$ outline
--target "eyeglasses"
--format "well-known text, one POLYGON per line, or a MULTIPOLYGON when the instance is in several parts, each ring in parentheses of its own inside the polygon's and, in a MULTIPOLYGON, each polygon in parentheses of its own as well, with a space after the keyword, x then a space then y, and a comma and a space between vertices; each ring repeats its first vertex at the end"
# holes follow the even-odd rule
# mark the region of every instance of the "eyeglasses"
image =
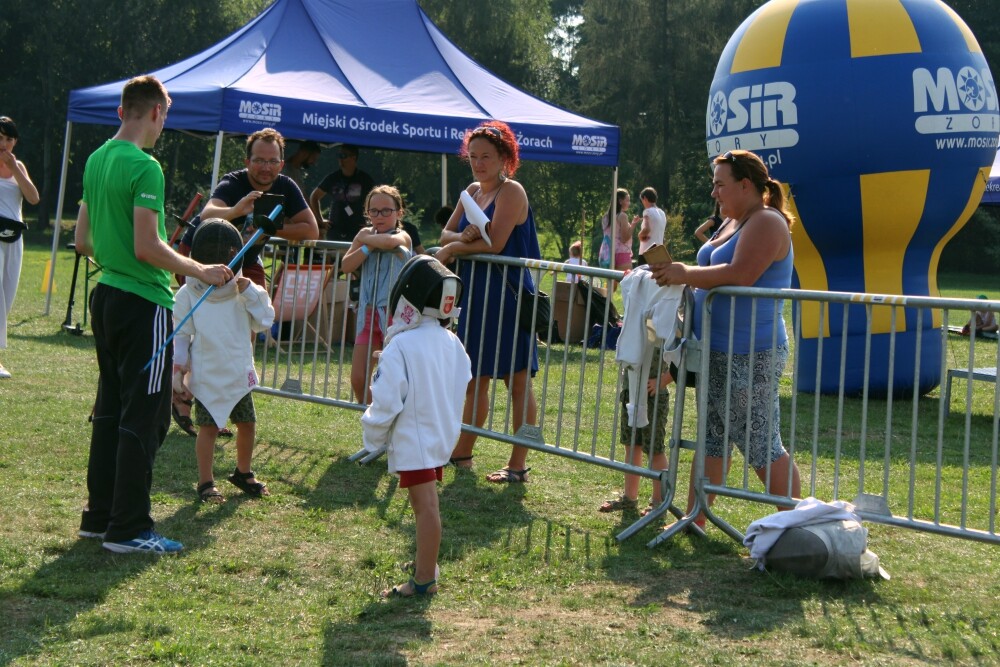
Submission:
POLYGON ((251 164, 258 167, 262 166, 266 166, 274 168, 278 167, 282 161, 277 159, 269 159, 257 158, 255 157, 250 160, 251 164))
POLYGON ((399 209, 394 208, 390 208, 374 209, 367 209, 367 214, 369 218, 384 217, 389 217, 399 209))
POLYGON ((352 158, 356 158, 358 156, 346 153, 340 153, 338 157, 341 160, 352 158))
POLYGON ((732 151, 728 151, 718 158, 716 164, 730 164, 732 173, 736 180, 741 180, 744 178, 749 178, 746 162, 736 159, 739 157, 746 154, 746 151, 735 153, 732 151))

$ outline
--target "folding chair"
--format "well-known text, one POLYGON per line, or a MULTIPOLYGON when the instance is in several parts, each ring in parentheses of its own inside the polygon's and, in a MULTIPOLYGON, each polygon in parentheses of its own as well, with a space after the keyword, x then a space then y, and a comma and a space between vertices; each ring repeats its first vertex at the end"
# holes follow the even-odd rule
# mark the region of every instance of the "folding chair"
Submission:
POLYGON ((333 274, 331 268, 317 265, 285 265, 279 272, 272 295, 272 304, 275 310, 275 321, 278 325, 277 337, 271 335, 270 340, 280 349, 283 343, 293 343, 300 339, 304 343, 310 340, 318 340, 328 349, 330 344, 325 335, 315 326, 320 317, 313 317, 328 282, 333 274), (287 339, 282 335, 283 325, 286 321, 291 323, 291 331, 287 339))

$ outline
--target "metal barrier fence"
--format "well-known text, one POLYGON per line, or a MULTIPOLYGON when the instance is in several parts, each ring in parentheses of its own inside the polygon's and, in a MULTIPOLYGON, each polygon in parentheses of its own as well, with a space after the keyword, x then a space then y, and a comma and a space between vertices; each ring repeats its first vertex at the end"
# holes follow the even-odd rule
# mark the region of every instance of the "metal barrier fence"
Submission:
MULTIPOLYGON (((699 363, 690 366, 698 372, 698 415, 706 414, 710 361, 710 318, 733 308, 737 296, 750 299, 752 325, 763 302, 790 301, 795 325, 789 327, 790 361, 781 378, 781 434, 786 448, 801 474, 803 495, 852 501, 863 519, 881 524, 1000 544, 997 531, 998 419, 1000 401, 995 373, 1000 357, 995 335, 958 337, 963 327, 947 325, 952 312, 963 322, 977 310, 997 314, 999 301, 741 288, 713 289, 706 297, 702 314, 705 323, 699 363), (955 379, 965 379, 964 410, 952 414, 951 385, 955 379), (847 331, 836 346, 830 336, 847 331), (936 397, 929 392, 940 384, 936 397)), ((693 468, 695 503, 689 514, 649 543, 652 547, 692 525, 699 511, 738 542, 744 535, 709 508, 709 496, 722 496, 781 506, 794 505, 787 488, 773 495, 750 487, 768 486, 773 468, 769 462, 761 473, 765 484, 758 483, 746 459, 748 440, 745 433, 726 433, 724 438, 742 452, 735 482, 711 483, 705 475, 706 419, 699 419, 693 468)), ((682 414, 684 395, 680 395, 674 411, 682 414)), ((722 471, 733 462, 723 450, 722 471)), ((727 371, 726 396, 730 393, 731 372, 727 371)))
MULTIPOLYGON (((782 441, 802 473, 802 495, 853 500, 865 520, 951 536, 997 543, 998 421, 1000 398, 996 385, 997 344, 979 337, 955 338, 947 326, 952 313, 963 323, 975 310, 1000 311, 1000 302, 723 287, 708 294, 703 315, 707 332, 715 300, 729 296, 750 297, 752 322, 763 300, 785 300, 795 315, 789 322, 789 362, 779 381, 782 441), (952 416, 950 389, 954 380, 965 381, 965 409, 952 416), (888 388, 873 390, 872 371, 887 375, 888 388), (829 336, 842 329, 851 333, 837 346, 829 336), (932 390, 939 382, 943 385, 936 398, 932 390), (975 437, 988 432, 989 444, 975 437)), ((709 484, 705 477, 705 419, 697 419, 697 434, 684 434, 687 372, 679 372, 674 389, 667 470, 633 464, 620 438, 622 374, 607 343, 613 303, 586 283, 622 279, 622 272, 550 262, 471 255, 458 263, 484 266, 485 280, 509 284, 512 290, 499 290, 499 309, 519 292, 524 268, 552 298, 553 322, 537 345, 539 368, 532 384, 538 405, 538 423, 514 428, 527 414, 526 406, 513 406, 511 389, 496 381, 490 385, 484 426, 463 425, 464 432, 654 480, 661 485, 663 504, 616 536, 622 541, 669 512, 679 519, 648 544, 657 545, 684 529, 701 532, 693 521, 700 511, 735 540, 743 535, 706 506, 709 495, 787 506, 794 504, 789 491, 773 495, 759 490, 744 457, 736 457, 742 468, 729 474, 734 483, 709 484), (687 515, 674 506, 680 449, 693 449, 695 505, 687 515), (596 339, 588 335, 594 323, 602 327, 596 339), (558 280, 579 275, 583 283, 558 280)), ((350 244, 333 242, 289 243, 275 239, 269 258, 273 288, 295 316, 258 345, 262 393, 360 411, 364 409, 350 387, 356 312, 350 295, 358 281, 340 274, 340 261, 350 244)), ((697 372, 698 415, 704 415, 710 339, 687 342, 682 348, 681 369, 697 372)), ((726 434, 740 448, 746 446, 745 434, 726 434)), ((504 369, 498 350, 482 350, 504 369)), ((375 459, 362 450, 351 458, 364 462, 375 459)), ((684 319, 687 339, 693 312, 689 306, 684 319)), ((370 354, 364 354, 365 378, 370 374, 370 354)), ((762 472, 765 483, 772 476, 769 464, 762 472)))
MULTIPOLYGON (((464 286, 467 293, 476 289, 476 279, 511 287, 487 292, 495 301, 482 306, 507 313, 505 306, 521 289, 525 269, 533 276, 533 282, 551 297, 553 318, 551 324, 533 345, 539 364, 532 386, 537 402, 538 424, 526 424, 527 404, 514 405, 512 388, 498 381, 490 383, 486 419, 482 426, 463 424, 466 433, 651 479, 662 486, 662 506, 623 531, 618 539, 625 539, 669 510, 678 518, 684 516, 672 503, 679 448, 670 446, 668 470, 657 470, 629 461, 628 449, 636 444, 636 429, 625 429, 626 445, 619 442, 622 380, 613 347, 607 342, 616 311, 603 289, 592 285, 622 279, 622 272, 557 263, 490 256, 462 257, 452 269, 459 273, 464 265, 484 268, 464 286), (593 324, 601 327, 595 336, 593 324)), ((349 385, 354 354, 353 335, 362 314, 352 309, 351 292, 358 280, 339 275, 340 263, 350 244, 335 242, 290 243, 275 239, 269 257, 268 273, 272 278, 272 299, 297 316, 256 345, 261 367, 259 393, 361 411, 365 408, 349 385)), ((513 359, 501 359, 499 349, 484 349, 484 338, 463 341, 469 349, 472 345, 504 375, 509 375, 513 359)), ((667 443, 681 442, 679 415, 675 415, 667 443)), ((378 457, 361 450, 350 458, 364 464, 378 457)), ((651 420, 654 424, 659 412, 670 408, 657 399, 651 409, 651 420)), ((364 354, 365 378, 370 377, 370 354, 364 354)), ((385 261, 384 253, 373 252, 369 260, 385 261)), ((532 324, 536 324, 537 303, 532 303, 532 324)), ((515 327, 520 323, 521 313, 514 307, 515 327)), ((683 393, 683 380, 675 392, 683 393)), ((502 314, 498 329, 504 327, 502 314)))

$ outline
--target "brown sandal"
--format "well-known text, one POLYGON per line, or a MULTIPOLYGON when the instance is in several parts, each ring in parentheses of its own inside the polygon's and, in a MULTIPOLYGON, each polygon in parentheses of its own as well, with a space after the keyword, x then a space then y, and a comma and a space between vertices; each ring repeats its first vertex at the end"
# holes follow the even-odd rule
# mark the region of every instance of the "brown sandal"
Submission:
POLYGON ((622 494, 615 498, 604 501, 598 509, 599 512, 606 513, 621 511, 635 511, 637 508, 637 499, 631 499, 622 494))
POLYGON ((526 483, 528 479, 527 473, 532 469, 526 468, 522 470, 514 470, 506 467, 485 476, 488 482, 499 484, 519 484, 526 483))

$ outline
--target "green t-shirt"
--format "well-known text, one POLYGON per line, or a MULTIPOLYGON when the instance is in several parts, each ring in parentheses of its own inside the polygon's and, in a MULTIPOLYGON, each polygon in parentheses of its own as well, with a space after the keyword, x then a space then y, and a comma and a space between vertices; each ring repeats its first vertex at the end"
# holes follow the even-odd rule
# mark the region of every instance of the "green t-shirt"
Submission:
POLYGON ((164 213, 164 176, 158 161, 131 142, 110 139, 87 159, 84 174, 83 201, 87 204, 95 261, 103 268, 99 282, 137 295, 159 305, 173 309, 173 294, 170 288, 171 273, 137 259, 134 250, 134 207, 147 208, 158 212, 158 237, 166 241, 164 213))

